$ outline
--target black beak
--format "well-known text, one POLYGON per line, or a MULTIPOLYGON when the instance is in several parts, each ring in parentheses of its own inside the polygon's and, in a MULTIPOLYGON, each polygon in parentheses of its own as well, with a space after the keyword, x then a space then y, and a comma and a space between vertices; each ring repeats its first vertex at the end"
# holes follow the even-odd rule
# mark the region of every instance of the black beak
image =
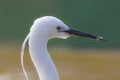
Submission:
POLYGON ((79 36, 83 37, 90 38, 97 40, 107 41, 103 38, 104 37, 94 35, 92 34, 87 33, 78 31, 79 30, 68 29, 70 30, 67 30, 63 31, 71 35, 72 36, 79 36))

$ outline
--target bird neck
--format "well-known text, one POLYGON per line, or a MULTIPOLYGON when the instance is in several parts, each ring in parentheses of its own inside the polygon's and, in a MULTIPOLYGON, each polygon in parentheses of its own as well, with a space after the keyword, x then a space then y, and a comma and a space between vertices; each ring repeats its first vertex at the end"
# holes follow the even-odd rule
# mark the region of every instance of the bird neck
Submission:
POLYGON ((47 46, 48 38, 44 37, 45 38, 41 38, 39 37, 44 35, 38 35, 40 36, 33 34, 31 36, 30 34, 29 41, 29 50, 31 58, 36 69, 39 76, 40 80, 59 80, 58 73, 56 69, 56 67, 51 58, 49 54, 48 53, 47 46))

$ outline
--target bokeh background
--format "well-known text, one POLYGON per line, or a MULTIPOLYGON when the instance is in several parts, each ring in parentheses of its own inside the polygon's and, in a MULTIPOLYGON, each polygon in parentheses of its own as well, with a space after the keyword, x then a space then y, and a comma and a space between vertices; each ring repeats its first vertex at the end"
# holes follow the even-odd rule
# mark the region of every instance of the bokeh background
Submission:
MULTIPOLYGON (((70 27, 82 31, 95 34, 98 35, 102 36, 108 41, 102 42, 104 41, 97 41, 89 39, 81 38, 72 38, 65 40, 60 39, 56 39, 50 40, 49 45, 48 43, 49 49, 49 50, 52 54, 51 55, 58 69, 60 75, 60 79, 63 80, 116 80, 120 80, 120 53, 119 55, 120 51, 119 52, 120 46, 120 35, 119 37, 120 31, 120 1, 118 0, 71 0, 67 1, 63 0, 0 0, 0 55, 0 79, 3 80, 18 80, 25 79, 21 68, 20 61, 20 47, 32 24, 35 19, 44 16, 54 16, 60 19, 66 24, 70 27), (60 53, 58 54, 54 54, 55 53, 60 53)), ((34 79, 38 79, 35 73, 36 73, 34 67, 31 62, 28 53, 26 56, 25 54, 26 62, 26 66, 28 70, 27 70, 31 78, 31 80, 34 79)))

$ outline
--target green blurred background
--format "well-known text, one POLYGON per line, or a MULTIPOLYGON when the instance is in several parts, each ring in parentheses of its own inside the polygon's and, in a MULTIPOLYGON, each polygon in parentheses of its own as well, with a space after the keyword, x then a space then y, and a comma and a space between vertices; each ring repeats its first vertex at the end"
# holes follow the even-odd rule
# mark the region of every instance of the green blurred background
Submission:
MULTIPOLYGON (((55 63, 56 66, 60 76, 60 80, 120 80, 120 49, 119 51, 120 45, 120 1, 118 0, 0 0, 0 80, 26 80, 24 74, 23 74, 20 62, 20 48, 22 43, 29 31, 29 30, 35 19, 44 16, 54 16, 60 19, 71 28, 77 29, 81 31, 103 36, 107 41, 96 41, 91 39, 81 38, 71 38, 66 40, 60 39, 54 39, 50 40, 49 45, 49 51, 52 58, 55 63), (59 54, 54 54, 54 53, 58 53, 59 54), (65 53, 70 53, 68 54, 65 53)), ((26 49, 24 59, 25 66, 31 80, 38 80, 38 75, 37 77, 36 71, 31 61, 30 56, 27 51, 29 49, 26 49)))
POLYGON ((94 34, 103 36, 107 41, 106 42, 91 40, 92 39, 76 38, 71 38, 67 40, 54 39, 48 44, 53 47, 57 45, 62 46, 68 46, 77 48, 82 47, 105 48, 119 48, 120 46, 120 1, 118 0, 68 0, 70 1, 66 0, 0 0, 0 41, 3 42, 22 42, 26 35, 29 31, 29 29, 36 18, 48 15, 57 17, 64 21, 66 24, 72 28, 80 30, 86 32, 92 33, 94 34))

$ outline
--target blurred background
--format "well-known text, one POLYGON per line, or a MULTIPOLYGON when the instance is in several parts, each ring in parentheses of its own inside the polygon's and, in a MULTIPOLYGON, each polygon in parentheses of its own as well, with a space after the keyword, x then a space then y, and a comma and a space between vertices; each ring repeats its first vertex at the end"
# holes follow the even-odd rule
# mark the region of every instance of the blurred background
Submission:
MULTIPOLYGON (((72 38, 65 40, 59 39, 55 39, 51 40, 48 44, 48 48, 55 63, 58 69, 60 75, 60 79, 63 80, 116 80, 120 80, 120 50, 119 52, 120 46, 120 35, 119 37, 120 31, 120 1, 118 0, 71 0, 67 1, 63 0, 0 0, 0 55, 0 79, 3 80, 25 80, 25 78, 21 68, 20 59, 20 48, 23 41, 35 19, 44 16, 54 16, 60 19, 71 28, 77 29, 81 31, 103 36, 107 41, 103 42, 104 41, 97 41, 89 39, 83 38, 72 38), (53 54, 55 53, 61 53, 59 54, 53 54)), ((31 78, 31 79, 38 80, 36 72, 28 54, 25 55, 26 65, 25 63, 28 72, 31 78)))

